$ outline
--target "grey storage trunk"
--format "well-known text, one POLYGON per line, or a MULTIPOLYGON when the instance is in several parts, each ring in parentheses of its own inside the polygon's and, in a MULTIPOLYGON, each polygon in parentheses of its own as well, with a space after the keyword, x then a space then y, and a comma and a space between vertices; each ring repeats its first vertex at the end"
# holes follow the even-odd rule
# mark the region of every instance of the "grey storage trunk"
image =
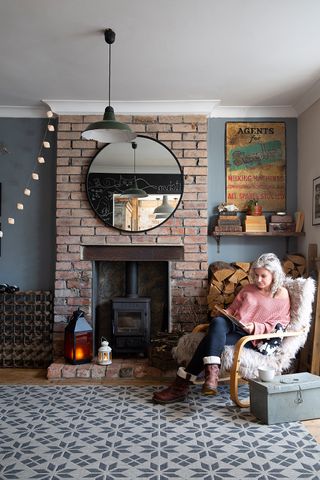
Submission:
POLYGON ((270 382, 263 382, 258 379, 250 380, 250 410, 253 415, 264 423, 268 424, 272 424, 320 418, 320 377, 306 372, 293 374, 277 376, 270 382))

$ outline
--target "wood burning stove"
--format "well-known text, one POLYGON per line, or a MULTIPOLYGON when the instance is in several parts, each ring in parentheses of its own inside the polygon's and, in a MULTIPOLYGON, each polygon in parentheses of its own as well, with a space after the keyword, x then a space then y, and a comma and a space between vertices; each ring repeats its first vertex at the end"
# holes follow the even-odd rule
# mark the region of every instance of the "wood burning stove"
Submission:
POLYGON ((116 297, 112 299, 112 306, 113 318, 112 322, 113 332, 113 351, 116 353, 147 353, 147 349, 150 343, 150 321, 151 323, 150 307, 151 299, 146 297, 138 297, 138 267, 137 262, 130 261, 126 263, 126 297, 116 297))

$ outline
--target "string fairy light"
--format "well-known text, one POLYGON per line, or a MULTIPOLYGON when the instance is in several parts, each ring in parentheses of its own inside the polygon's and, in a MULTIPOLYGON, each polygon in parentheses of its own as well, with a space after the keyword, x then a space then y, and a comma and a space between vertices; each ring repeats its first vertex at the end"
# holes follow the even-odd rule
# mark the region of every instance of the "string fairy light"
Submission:
MULTIPOLYGON (((23 191, 23 193, 26 197, 30 197, 31 193, 30 182, 33 180, 38 181, 40 177, 37 171, 37 165, 41 165, 46 163, 43 155, 42 154, 42 149, 51 149, 51 144, 46 138, 48 132, 55 132, 55 127, 50 122, 54 115, 51 110, 46 113, 48 120, 44 134, 41 142, 39 151, 37 156, 28 182, 23 191)), ((22 212, 24 209, 24 204, 19 201, 16 204, 16 209, 22 212)), ((12 216, 7 219, 9 225, 15 225, 15 218, 12 216)), ((4 231, 0 228, 0 238, 4 237, 4 231)))

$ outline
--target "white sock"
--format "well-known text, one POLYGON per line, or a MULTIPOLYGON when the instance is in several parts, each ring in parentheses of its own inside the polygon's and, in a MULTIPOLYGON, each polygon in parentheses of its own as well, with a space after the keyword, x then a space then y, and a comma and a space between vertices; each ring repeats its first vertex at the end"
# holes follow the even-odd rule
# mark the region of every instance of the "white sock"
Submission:
POLYGON ((204 365, 211 364, 221 365, 220 364, 221 362, 220 357, 216 356, 205 356, 207 357, 203 357, 203 361, 204 365))
POLYGON ((177 374, 179 377, 189 381, 194 382, 197 378, 197 376, 187 373, 184 367, 179 367, 177 374))

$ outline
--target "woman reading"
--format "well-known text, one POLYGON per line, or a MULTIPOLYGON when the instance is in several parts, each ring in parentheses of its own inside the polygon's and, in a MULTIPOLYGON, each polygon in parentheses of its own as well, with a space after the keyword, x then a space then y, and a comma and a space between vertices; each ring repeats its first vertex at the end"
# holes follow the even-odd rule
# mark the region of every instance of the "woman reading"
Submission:
MULTIPOLYGON (((205 372, 205 381, 202 388, 202 395, 216 395, 217 389, 222 351, 226 345, 234 345, 241 337, 251 334, 269 333, 275 331, 275 327, 278 323, 285 329, 290 320, 290 301, 288 291, 283 285, 285 277, 280 261, 274 253, 267 253, 260 256, 252 265, 250 271, 251 283, 243 287, 229 307, 225 310, 225 314, 220 315, 212 319, 207 334, 200 343, 195 353, 186 368, 180 367, 173 383, 163 390, 155 392, 153 398, 154 402, 164 404, 183 400, 187 394, 191 383, 195 381, 197 377, 204 368, 205 372), (232 321, 228 316, 235 317, 237 322, 232 321)), ((250 348, 254 348, 257 342, 253 341, 246 344, 250 348)))

